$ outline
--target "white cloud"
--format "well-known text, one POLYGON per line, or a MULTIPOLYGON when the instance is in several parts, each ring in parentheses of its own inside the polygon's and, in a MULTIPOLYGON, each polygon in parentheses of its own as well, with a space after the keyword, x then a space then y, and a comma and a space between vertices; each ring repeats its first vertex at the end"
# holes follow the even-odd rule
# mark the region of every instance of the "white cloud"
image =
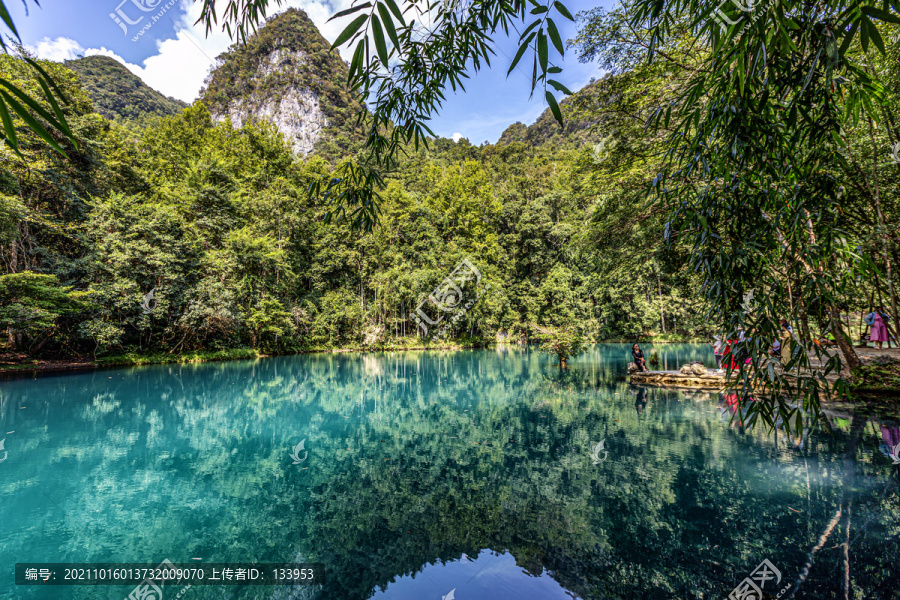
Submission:
POLYGON ((34 46, 29 49, 40 58, 59 62, 65 60, 70 59, 83 52, 83 48, 76 41, 69 38, 61 37, 53 40, 45 37, 34 46))
POLYGON ((463 137, 464 136, 460 133, 456 132, 451 136, 454 142, 459 142, 463 137))

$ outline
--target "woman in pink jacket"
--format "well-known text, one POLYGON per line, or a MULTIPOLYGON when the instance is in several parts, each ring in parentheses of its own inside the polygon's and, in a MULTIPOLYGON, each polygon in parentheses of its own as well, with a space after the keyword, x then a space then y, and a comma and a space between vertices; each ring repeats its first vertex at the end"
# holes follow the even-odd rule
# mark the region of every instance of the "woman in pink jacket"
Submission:
POLYGON ((883 313, 881 307, 880 307, 867 316, 872 320, 870 336, 871 341, 875 343, 877 349, 882 349, 882 342, 889 342, 889 337, 883 313))

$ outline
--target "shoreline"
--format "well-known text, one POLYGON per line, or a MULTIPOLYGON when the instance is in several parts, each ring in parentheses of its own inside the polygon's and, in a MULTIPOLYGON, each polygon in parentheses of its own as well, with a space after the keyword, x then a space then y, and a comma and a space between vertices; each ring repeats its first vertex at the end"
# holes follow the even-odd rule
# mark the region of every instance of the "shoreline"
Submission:
MULTIPOLYGON (((169 354, 165 352, 135 353, 125 353, 97 359, 78 357, 63 359, 24 359, 20 362, 8 362, 0 364, 0 379, 21 376, 35 376, 39 374, 62 373, 99 369, 166 364, 194 364, 299 355, 333 353, 421 351, 434 350, 459 350, 501 346, 518 346, 517 342, 491 340, 471 343, 451 343, 439 345, 388 345, 368 347, 323 348, 319 347, 291 352, 269 354, 253 348, 238 348, 216 351, 207 350, 176 354, 169 354)), ((686 344, 703 343, 703 340, 679 341, 669 341, 665 340, 645 341, 639 343, 652 344, 686 344)), ((630 340, 614 338, 591 343, 630 343, 630 340)))
MULTIPOLYGON (((379 347, 319 348, 282 353, 266 353, 260 350, 249 348, 239 348, 220 351, 202 351, 178 354, 158 353, 117 355, 105 358, 93 359, 81 357, 66 359, 31 359, 31 362, 9 363, 0 364, 0 379, 18 376, 34 376, 41 374, 61 373, 112 368, 147 366, 165 364, 197 364, 238 360, 245 360, 311 354, 339 354, 361 352, 379 352, 475 349, 488 346, 480 344, 451 344, 431 346, 383 346, 379 347)), ((491 342, 490 346, 499 345, 491 342)))

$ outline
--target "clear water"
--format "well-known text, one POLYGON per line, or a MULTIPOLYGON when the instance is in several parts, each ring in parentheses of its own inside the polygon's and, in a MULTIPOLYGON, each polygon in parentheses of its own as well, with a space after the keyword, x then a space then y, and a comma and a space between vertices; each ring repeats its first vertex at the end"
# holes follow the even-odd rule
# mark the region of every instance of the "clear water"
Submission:
MULTIPOLYGON (((745 431, 719 395, 636 388, 626 383, 627 344, 595 345, 563 374, 546 354, 516 347, 474 351, 309 355, 212 364, 107 370, 0 382, 0 432, 7 454, 0 467, 0 599, 124 599, 133 587, 17 587, 11 582, 15 562, 236 562, 322 562, 328 569, 325 587, 308 589, 303 598, 461 600, 724 598, 766 558, 783 576, 772 596, 796 578, 838 507, 848 507, 816 556, 797 598, 843 598, 844 542, 848 541, 851 598, 899 598, 900 563, 900 475, 885 451, 898 419, 829 413, 833 433, 817 424, 797 449, 782 432, 745 431), (295 465, 290 452, 303 440, 304 446, 295 465)), ((181 599, 284 599, 288 590, 271 587, 194 587, 184 592, 181 599)), ((695 358, 713 364, 708 345, 658 345, 662 366, 672 369, 695 358)))

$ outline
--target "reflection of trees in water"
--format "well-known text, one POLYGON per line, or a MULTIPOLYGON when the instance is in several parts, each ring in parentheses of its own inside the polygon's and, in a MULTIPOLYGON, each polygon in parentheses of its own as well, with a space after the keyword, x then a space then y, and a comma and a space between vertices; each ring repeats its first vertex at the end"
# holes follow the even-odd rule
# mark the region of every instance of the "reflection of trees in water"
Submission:
MULTIPOLYGON (((322 598, 363 598, 398 575, 416 573, 425 564, 477 555, 481 548, 510 552, 529 573, 549 569, 563 586, 584 598, 692 598, 725 595, 765 557, 779 567, 787 580, 794 578, 837 507, 847 502, 842 476, 851 466, 842 457, 856 434, 855 484, 850 529, 852 583, 873 598, 890 598, 886 585, 898 557, 897 485, 886 479, 888 461, 878 453, 876 432, 837 424, 834 434, 809 432, 802 451, 791 449, 761 428, 742 432, 717 418, 717 403, 695 394, 631 388, 616 379, 624 363, 575 362, 563 373, 535 354, 513 352, 447 352, 312 356, 237 363, 136 369, 108 384, 104 372, 80 376, 63 390, 44 379, 17 387, 65 442, 47 451, 48 474, 72 464, 73 479, 61 482, 35 468, 35 480, 57 492, 67 520, 56 520, 66 559, 138 561, 200 556, 207 560, 290 560, 298 553, 329 566, 331 578, 322 598), (288 450, 305 437, 309 459, 292 466, 288 450), (603 438, 610 457, 599 466, 589 459, 590 448, 603 438)), ((816 598, 838 597, 842 551, 823 547, 802 590, 816 598)), ((220 598, 222 588, 192 588, 191 598, 220 598)), ((260 589, 239 590, 234 598, 264 597, 260 589)), ((11 549, 28 547, 28 534, 12 539, 11 549)))

